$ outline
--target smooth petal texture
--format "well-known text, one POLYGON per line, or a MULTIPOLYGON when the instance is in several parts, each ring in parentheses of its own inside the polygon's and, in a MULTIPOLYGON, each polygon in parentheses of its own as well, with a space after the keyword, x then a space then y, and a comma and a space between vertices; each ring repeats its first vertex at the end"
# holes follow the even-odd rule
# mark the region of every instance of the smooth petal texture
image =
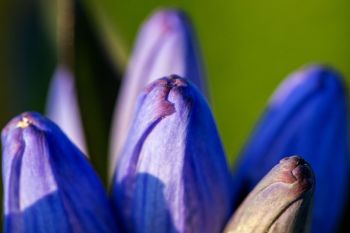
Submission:
POLYGON ((87 155, 87 147, 85 141, 83 126, 81 119, 80 111, 76 92, 75 87, 74 79, 71 73, 65 65, 59 65, 56 70, 51 83, 47 101, 46 114, 49 118, 57 124, 79 148, 83 153, 87 155))
POLYGON ((115 223, 111 208, 102 184, 91 166, 83 154, 69 140, 57 126, 47 119, 36 113, 24 113, 11 121, 2 132, 3 154, 2 158, 3 162, 4 206, 4 224, 5 232, 28 233, 60 233, 64 232, 71 233, 95 233, 99 232, 110 233, 118 232, 115 223))
POLYGON ((114 171, 114 166, 125 142, 128 134, 135 109, 136 102, 138 96, 146 85, 162 77, 174 74, 187 78, 193 82, 199 89, 206 93, 206 88, 205 79, 203 73, 201 57, 198 48, 198 44, 189 21, 183 12, 175 10, 162 10, 155 13, 142 27, 137 40, 136 45, 129 64, 126 75, 124 78, 118 99, 113 121, 113 123, 110 146, 110 155, 111 159, 110 176, 114 171))
POLYGON ((235 200, 240 200, 253 188, 270 168, 280 160, 281 156, 297 154, 303 156, 311 165, 315 173, 317 181, 314 208, 312 220, 312 232, 317 233, 322 232, 326 233, 335 232, 341 217, 347 196, 349 183, 348 119, 347 96, 340 76, 332 70, 321 66, 311 66, 294 74, 285 81, 273 96, 265 113, 257 126, 242 155, 241 160, 237 165, 237 170, 235 183, 235 200))
POLYGON ((138 107, 128 139, 123 151, 114 180, 113 199, 126 232, 149 233, 175 232, 208 233, 214 233, 221 232, 231 213, 232 201, 232 179, 214 120, 208 105, 198 90, 183 79, 176 76, 161 79, 149 85, 139 98, 138 107))
POLYGON ((308 232, 308 224, 310 213, 315 182, 315 178, 310 166, 301 158, 297 156, 293 156, 282 159, 257 185, 250 193, 235 213, 223 233, 264 233, 268 232, 281 233, 297 233, 308 232))

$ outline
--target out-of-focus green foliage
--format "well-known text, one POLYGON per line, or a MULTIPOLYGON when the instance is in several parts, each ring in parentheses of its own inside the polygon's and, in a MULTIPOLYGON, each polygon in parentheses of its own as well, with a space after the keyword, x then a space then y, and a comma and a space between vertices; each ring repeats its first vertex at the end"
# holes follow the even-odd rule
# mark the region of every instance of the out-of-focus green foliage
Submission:
POLYGON ((42 21, 41 13, 38 1, 17 1, 7 2, 3 3, 4 14, 0 14, 5 18, 0 27, 2 55, 0 61, 1 79, 0 92, 2 96, 0 108, 0 117, 1 129, 9 118, 23 111, 30 110, 42 110, 47 91, 47 85, 53 70, 55 62, 55 57, 54 46, 49 40, 42 21))

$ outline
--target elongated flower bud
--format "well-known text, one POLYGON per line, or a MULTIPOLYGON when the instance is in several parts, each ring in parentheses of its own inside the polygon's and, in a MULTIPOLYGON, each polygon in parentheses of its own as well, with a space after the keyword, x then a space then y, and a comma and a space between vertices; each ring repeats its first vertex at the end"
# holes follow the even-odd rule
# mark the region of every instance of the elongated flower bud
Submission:
POLYGON ((320 66, 312 66, 294 74, 284 82, 274 95, 266 111, 246 147, 238 164, 235 184, 236 198, 245 196, 273 165, 284 155, 298 154, 303 156, 312 166, 317 178, 317 184, 315 192, 315 201, 312 219, 312 232, 316 233, 320 232, 327 233, 335 232, 342 214, 349 187, 349 167, 347 98, 342 81, 337 73, 327 68, 320 66))
POLYGON ((136 115, 125 147, 122 153, 114 181, 113 196, 114 202, 125 228, 126 232, 150 232, 154 233, 169 232, 216 233, 221 231, 231 212, 231 199, 232 189, 231 177, 220 139, 211 113, 206 102, 197 89, 184 80, 176 76, 158 80, 148 86, 139 99, 136 115))
POLYGON ((263 233, 267 232, 282 233, 299 233, 308 232, 308 226, 309 214, 311 209, 312 199, 315 181, 313 173, 309 165, 302 159, 296 156, 293 156, 282 159, 257 185, 250 193, 235 213, 223 233, 263 233))
POLYGON ((114 166, 125 142, 128 134, 135 109, 136 99, 146 85, 162 77, 174 74, 190 79, 194 84, 204 92, 206 92, 205 80, 203 76, 202 63, 194 33, 188 20, 184 13, 176 10, 162 10, 155 13, 142 27, 125 77, 122 84, 114 117, 112 131, 110 153, 111 160, 110 175, 114 172, 114 166))
POLYGON ((92 233, 101 232, 110 233, 118 232, 106 194, 100 181, 90 164, 81 152, 68 139, 57 126, 47 119, 36 113, 24 113, 11 121, 2 132, 3 154, 4 216, 4 224, 5 232, 28 233, 47 233, 56 232, 78 233, 87 232, 92 233))
POLYGON ((59 65, 56 70, 52 80, 49 92, 47 104, 46 115, 59 126, 78 147, 85 154, 87 154, 87 150, 81 118, 75 87, 74 80, 71 73, 65 65, 59 65))

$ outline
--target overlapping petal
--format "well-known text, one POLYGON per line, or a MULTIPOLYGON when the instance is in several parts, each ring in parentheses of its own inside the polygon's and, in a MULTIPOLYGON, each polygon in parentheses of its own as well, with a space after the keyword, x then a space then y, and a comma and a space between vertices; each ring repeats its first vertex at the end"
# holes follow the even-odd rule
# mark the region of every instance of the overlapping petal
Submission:
POLYGON ((322 232, 326 233, 335 232, 341 217, 348 192, 349 183, 348 116, 347 97, 343 82, 340 76, 334 70, 321 66, 310 66, 294 74, 285 81, 273 96, 262 118, 257 126, 242 155, 241 160, 237 165, 237 170, 235 180, 235 200, 240 200, 252 189, 274 164, 280 160, 281 156, 297 154, 302 155, 310 164, 313 168, 317 179, 314 208, 312 219, 312 233, 322 232))
POLYGON ((60 129, 52 122, 36 113, 25 113, 13 119, 2 131, 3 154, 2 158, 4 193, 4 222, 5 232, 28 233, 48 233, 52 232, 87 233, 103 232, 107 233, 118 232, 112 213, 111 207, 101 183, 93 169, 85 157, 76 146, 72 144, 60 129))
POLYGON ((212 114, 204 98, 197 89, 185 80, 176 76, 170 76, 156 81, 148 86, 139 98, 137 110, 132 127, 122 154, 114 180, 113 199, 126 232, 151 232, 155 233, 168 232, 192 232, 213 233, 220 232, 232 211, 232 180, 223 149, 212 114))
POLYGON ((114 165, 126 140, 127 135, 129 131, 135 108, 137 97, 141 92, 145 86, 158 78, 174 74, 190 79, 195 85, 205 93, 207 92, 203 71, 201 57, 198 49, 198 45, 191 25, 185 14, 181 11, 168 9, 170 10, 162 10, 158 11, 148 19, 142 27, 137 40, 118 98, 113 123, 110 146, 110 156, 111 160, 110 175, 114 172, 114 165))

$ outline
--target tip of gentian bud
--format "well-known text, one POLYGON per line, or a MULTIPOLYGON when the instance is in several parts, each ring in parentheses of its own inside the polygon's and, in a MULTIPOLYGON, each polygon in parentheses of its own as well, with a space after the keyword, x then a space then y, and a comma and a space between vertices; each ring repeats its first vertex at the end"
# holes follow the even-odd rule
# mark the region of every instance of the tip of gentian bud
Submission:
POLYGON ((310 166, 301 158, 297 156, 283 158, 256 186, 249 194, 237 210, 224 231, 226 233, 234 232, 247 233, 254 232, 258 233, 269 232, 284 233, 307 232, 313 193, 315 184, 315 180, 313 172, 310 166))
POLYGON ((113 199, 117 210, 127 232, 204 232, 213 233, 220 232, 231 213, 232 190, 231 175, 213 117, 206 101, 197 89, 186 80, 174 75, 167 78, 160 79, 149 85, 140 96, 135 117, 114 178, 113 199))
POLYGON ((241 156, 241 160, 238 164, 235 183, 236 196, 245 196, 267 172, 271 166, 281 159, 281 155, 301 154, 310 163, 316 175, 317 179, 312 217, 311 231, 315 233, 321 232, 328 233, 335 232, 343 212, 349 186, 349 174, 350 168, 349 164, 348 111, 346 90, 341 76, 333 70, 324 66, 314 65, 305 68, 293 74, 284 81, 273 96, 266 110, 241 156))
POLYGON ((57 124, 79 148, 83 153, 87 155, 87 147, 85 141, 83 126, 76 92, 74 79, 71 73, 68 68, 64 65, 59 65, 56 70, 52 79, 48 95, 47 105, 46 110, 46 114, 48 118, 49 118, 57 124))
POLYGON ((5 232, 27 233, 60 232, 112 232, 117 231, 107 196, 99 179, 91 166, 85 157, 76 146, 72 144, 62 131, 51 121, 37 113, 27 112, 13 119, 2 131, 2 142, 3 154, 2 159, 4 194, 4 224, 5 232))
POLYGON ((118 99, 112 127, 110 149, 110 156, 111 160, 110 175, 113 174, 118 155, 121 151, 129 131, 135 108, 137 97, 146 85, 154 81, 159 78, 175 74, 188 79, 206 94, 206 86, 201 57, 196 39, 191 24, 183 11, 168 9, 155 12, 142 26, 125 76, 122 85, 118 99))

